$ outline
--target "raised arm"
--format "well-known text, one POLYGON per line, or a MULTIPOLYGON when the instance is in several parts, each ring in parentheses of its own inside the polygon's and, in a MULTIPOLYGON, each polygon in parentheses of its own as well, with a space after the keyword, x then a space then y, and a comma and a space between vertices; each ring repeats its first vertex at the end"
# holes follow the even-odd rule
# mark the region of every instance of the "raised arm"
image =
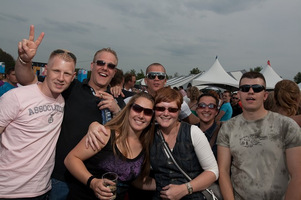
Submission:
POLYGON ((38 47, 42 41, 44 37, 44 33, 43 31, 35 42, 34 39, 34 27, 32 24, 30 27, 29 39, 24 39, 18 43, 18 56, 15 67, 15 71, 17 79, 20 84, 25 85, 31 84, 37 82, 37 78, 33 72, 32 67, 32 60, 36 54, 38 47))

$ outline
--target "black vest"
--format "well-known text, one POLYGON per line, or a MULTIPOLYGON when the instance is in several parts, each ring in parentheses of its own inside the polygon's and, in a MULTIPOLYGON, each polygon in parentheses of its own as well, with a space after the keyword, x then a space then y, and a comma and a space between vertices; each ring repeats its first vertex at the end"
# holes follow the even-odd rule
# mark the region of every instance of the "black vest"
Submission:
MULTIPOLYGON (((156 130, 153 144, 150 151, 151 165, 154 173, 154 177, 156 181, 156 193, 154 199, 160 199, 159 195, 163 187, 169 184, 175 184, 179 185, 184 183, 189 182, 185 177, 178 169, 174 164, 171 159, 168 159, 163 149, 163 145, 162 141, 156 130)), ((193 179, 199 175, 203 170, 200 164, 194 149, 191 138, 191 125, 185 122, 181 122, 179 132, 176 139, 176 143, 172 152, 172 154, 175 159, 180 167, 193 179)), ((202 194, 199 192, 184 197, 181 199, 202 199, 202 194)))

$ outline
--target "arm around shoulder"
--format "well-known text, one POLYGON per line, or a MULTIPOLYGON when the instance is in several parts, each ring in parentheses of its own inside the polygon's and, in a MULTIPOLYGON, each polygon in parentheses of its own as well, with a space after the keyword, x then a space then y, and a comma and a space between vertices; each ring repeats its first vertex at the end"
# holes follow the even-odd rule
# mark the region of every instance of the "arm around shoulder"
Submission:
MULTIPOLYGON (((98 153, 101 150, 94 151, 91 147, 87 148, 85 146, 86 139, 86 135, 69 153, 66 157, 64 161, 64 163, 67 168, 72 175, 80 181, 85 184, 90 176, 91 176, 91 174, 87 169, 84 163, 84 161, 98 153)), ((104 145, 100 145, 102 149, 104 145)), ((108 140, 107 138, 106 142, 107 144, 108 140)), ((110 135, 106 137, 108 137, 111 135, 109 134, 110 135)))
POLYGON ((198 124, 200 121, 201 120, 192 113, 187 117, 185 119, 184 117, 183 121, 193 125, 196 124, 198 124))

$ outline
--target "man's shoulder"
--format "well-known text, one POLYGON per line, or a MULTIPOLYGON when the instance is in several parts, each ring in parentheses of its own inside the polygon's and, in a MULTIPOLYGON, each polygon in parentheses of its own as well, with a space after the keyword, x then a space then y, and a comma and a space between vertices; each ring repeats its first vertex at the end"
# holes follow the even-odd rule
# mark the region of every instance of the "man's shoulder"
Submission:
POLYGON ((220 124, 222 128, 222 126, 229 127, 233 127, 234 129, 233 125, 234 127, 234 124, 239 123, 245 119, 242 117, 242 114, 240 114, 236 116, 229 119, 230 120, 225 121, 220 124))
POLYGON ((123 89, 122 90, 123 94, 125 95, 124 99, 125 99, 134 95, 136 94, 134 92, 123 89))
POLYGON ((76 93, 80 91, 85 87, 83 86, 88 86, 87 82, 83 81, 83 82, 78 81, 80 80, 74 79, 66 90, 65 89, 62 93, 65 98, 67 97, 71 94, 76 93))
POLYGON ((271 111, 269 111, 268 118, 269 122, 270 121, 278 120, 282 122, 276 123, 280 126, 290 125, 293 124, 295 126, 300 128, 298 124, 297 124, 295 120, 294 120, 290 117, 284 115, 271 111))

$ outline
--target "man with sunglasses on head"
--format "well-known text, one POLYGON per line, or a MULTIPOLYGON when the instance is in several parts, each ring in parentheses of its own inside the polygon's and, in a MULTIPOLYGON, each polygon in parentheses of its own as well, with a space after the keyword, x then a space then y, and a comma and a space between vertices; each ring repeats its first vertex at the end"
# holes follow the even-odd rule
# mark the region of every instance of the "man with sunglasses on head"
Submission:
POLYGON ((222 194, 225 199, 265 199, 269 200, 296 199, 301 199, 301 192, 300 188, 301 182, 301 130, 294 120, 288 117, 266 110, 263 105, 268 95, 265 89, 266 84, 264 76, 260 73, 256 72, 246 72, 240 79, 238 95, 241 101, 243 109, 242 114, 225 122, 219 131, 217 143, 218 147, 218 163, 220 175, 219 181, 222 194))
MULTIPOLYGON (((146 72, 145 82, 147 86, 147 92, 151 94, 153 96, 155 96, 157 91, 165 86, 167 80, 166 79, 167 77, 165 68, 159 63, 153 63, 147 67, 146 72)), ((181 109, 179 117, 180 120, 187 122, 191 124, 195 124, 199 123, 199 118, 194 115, 185 101, 184 101, 181 107, 181 109)), ((129 99, 125 99, 125 102, 128 102, 129 99)))
MULTIPOLYGON (((67 89, 75 77, 75 72, 76 58, 73 53, 66 50, 58 49, 51 53, 47 64, 45 70, 46 77, 44 82, 16 88, 5 93, 0 99, 0 195, 0 199, 24 199, 47 200, 51 189, 51 184, 50 177, 54 166, 56 145, 61 128, 61 124, 63 120, 65 102, 61 93, 67 89)), ((32 60, 39 45, 44 37, 44 32, 35 42, 31 36, 29 40, 23 39, 18 46, 18 58, 15 64, 26 68, 31 68, 32 64, 32 60)))
MULTIPOLYGON (((114 98, 110 93, 109 83, 115 74, 118 62, 118 58, 116 52, 109 48, 105 48, 96 52, 91 63, 91 75, 90 79, 83 83, 77 80, 75 80, 71 83, 69 88, 62 93, 65 100, 64 118, 62 124, 61 130, 56 149, 55 166, 52 175, 52 190, 50 195, 50 199, 65 199, 69 191, 68 184, 74 180, 73 176, 69 173, 64 164, 64 160, 67 154, 74 148, 87 132, 89 126, 92 122, 96 121, 100 123, 105 123, 104 116, 108 120, 120 111, 125 105, 122 97, 114 98), (103 113, 104 109, 110 112, 103 113)), ((37 81, 30 64, 25 66, 21 63, 17 62, 16 67, 16 73, 19 83, 27 85, 37 81)), ((30 61, 36 53, 38 46, 30 44, 26 50, 27 54, 24 61, 30 61)), ((34 28, 32 25, 30 28, 29 44, 33 43, 34 37, 34 28)))

